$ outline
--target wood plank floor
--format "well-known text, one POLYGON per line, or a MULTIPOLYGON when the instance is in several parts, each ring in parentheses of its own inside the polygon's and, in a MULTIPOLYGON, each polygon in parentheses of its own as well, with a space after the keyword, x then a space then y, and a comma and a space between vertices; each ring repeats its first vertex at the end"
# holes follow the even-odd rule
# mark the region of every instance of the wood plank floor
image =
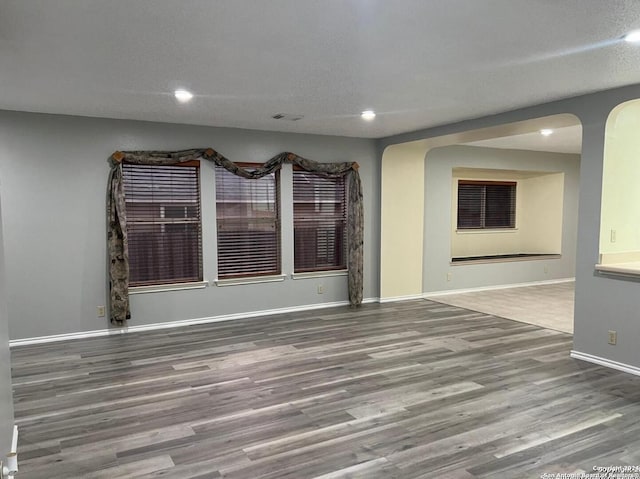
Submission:
POLYGON ((592 471, 593 466, 640 465, 640 378, 569 358, 571 335, 430 301, 364 305, 361 309, 338 308, 102 338, 14 348, 12 353, 16 418, 20 428, 21 479, 52 478, 247 478, 335 479, 342 478, 539 478, 542 473, 592 471))

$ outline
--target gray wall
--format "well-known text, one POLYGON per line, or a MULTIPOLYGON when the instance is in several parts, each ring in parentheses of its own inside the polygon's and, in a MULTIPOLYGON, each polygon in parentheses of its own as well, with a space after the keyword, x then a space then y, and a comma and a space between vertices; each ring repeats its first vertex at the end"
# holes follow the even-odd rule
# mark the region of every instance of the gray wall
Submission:
MULTIPOLYGON (((212 147, 233 161, 265 161, 281 151, 291 151, 315 161, 358 161, 363 184, 365 216, 365 267, 364 298, 378 297, 379 171, 374 141, 339 137, 275 133, 258 131, 0 111, 0 176, 5 186, 2 193, 8 282, 8 307, 12 340, 108 328, 108 319, 96 317, 96 306, 107 304, 106 241, 106 189, 109 167, 107 159, 114 150, 175 150, 197 147, 212 147)), ((131 295, 132 326, 347 300, 346 276, 321 279, 326 293, 317 295, 317 279, 293 280, 271 283, 131 295)), ((214 281, 215 219, 213 215, 213 177, 210 165, 203 165, 203 244, 205 279, 214 281)), ((285 256, 292 250, 291 238, 287 234, 282 239, 285 256)))
POLYGON ((576 257, 578 191, 580 156, 574 155, 461 146, 449 146, 430 150, 425 157, 425 218, 423 292, 432 292, 575 277, 575 255, 576 257), (558 259, 450 266, 451 225, 452 167, 464 167, 531 171, 564 172, 563 230, 562 235, 562 257, 558 259), (446 280, 447 272, 451 272, 451 281, 446 280), (548 272, 543 271, 546 265, 548 272))
MULTIPOLYGON (((578 351, 640 367, 640 350, 635 342, 640 335, 640 282, 601 276, 595 273, 594 266, 598 261, 604 132, 607 117, 612 109, 623 101, 640 98, 640 84, 387 138, 377 141, 377 154, 371 141, 341 138, 286 134, 7 112, 0 112, 0 176, 3 180, 3 201, 8 304, 11 337, 20 338, 105 328, 107 321, 95 318, 95 305, 106 303, 105 240, 105 192, 108 167, 106 159, 114 149, 175 149, 198 146, 212 146, 233 160, 252 160, 269 157, 280 151, 289 150, 318 161, 354 160, 360 162, 364 185, 366 216, 366 263, 365 298, 378 296, 379 167, 382 150, 389 145, 563 113, 573 113, 582 121, 583 145, 580 169, 574 348, 578 351), (608 329, 618 330, 618 345, 607 345, 608 329)), ((316 303, 315 282, 288 282, 242 288, 218 288, 137 296, 133 304, 136 324, 214 315, 235 311, 258 310, 316 303)), ((332 283, 322 301, 345 300, 346 295, 332 283)))
POLYGON ((381 139, 378 143, 379 155, 390 145, 531 119, 571 112, 581 120, 583 129, 583 140, 580 171, 578 227, 578 238, 576 258, 576 288, 574 334, 574 350, 640 368, 640 349, 637 345, 637 340, 640 336, 640 281, 601 276, 595 272, 594 266, 599 260, 600 209, 602 187, 603 157, 606 120, 612 109, 622 102, 640 98, 640 84, 554 102, 481 118, 381 139), (610 328, 618 331, 618 345, 607 345, 607 332, 610 328))
MULTIPOLYGON (((12 396, 12 385, 9 346, 8 323, 8 317, 6 305, 6 296, 5 291, 6 285, 4 257, 3 244, 2 223, 0 221, 0 460, 4 457, 9 450, 12 436, 12 430, 14 422, 12 396)), ((0 207, 0 218, 2 218, 1 205, 0 207)), ((0 193, 3 190, 0 184, 0 193)))

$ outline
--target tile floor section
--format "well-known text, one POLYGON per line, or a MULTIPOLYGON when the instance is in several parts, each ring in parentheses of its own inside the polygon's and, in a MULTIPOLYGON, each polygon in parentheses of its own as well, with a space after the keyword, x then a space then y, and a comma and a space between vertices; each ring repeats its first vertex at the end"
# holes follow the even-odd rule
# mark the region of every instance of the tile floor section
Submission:
POLYGON ((498 316, 567 333, 573 333, 574 298, 574 281, 561 283, 530 286, 446 295, 428 298, 442 303, 498 316))

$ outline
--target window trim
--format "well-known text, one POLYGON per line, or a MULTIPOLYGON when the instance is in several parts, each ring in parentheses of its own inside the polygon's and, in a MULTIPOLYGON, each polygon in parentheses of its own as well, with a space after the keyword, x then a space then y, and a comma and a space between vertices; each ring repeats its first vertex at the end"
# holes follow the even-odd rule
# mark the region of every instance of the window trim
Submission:
MULTIPOLYGON (((277 271, 240 273, 229 276, 220 277, 220 262, 219 247, 220 235, 218 211, 218 190, 216 182, 218 168, 224 170, 233 175, 234 173, 230 172, 220 165, 215 165, 214 170, 214 184, 216 184, 214 197, 215 207, 215 215, 216 243, 215 247, 216 253, 216 279, 212 282, 217 286, 227 286, 239 284, 248 284, 277 281, 281 281, 273 278, 284 277, 282 273, 283 256, 282 247, 282 223, 281 172, 280 168, 269 174, 273 174, 275 179, 275 207, 276 214, 275 218, 276 238, 277 271)), ((237 162, 236 165, 244 169, 259 168, 263 166, 263 163, 249 162, 237 162)), ((255 180, 238 176, 248 181, 259 181, 259 179, 255 180)))
POLYGON ((295 189, 296 180, 295 179, 296 172, 306 173, 320 178, 324 178, 323 176, 313 172, 308 171, 297 165, 293 165, 292 172, 291 183, 292 229, 294 234, 293 251, 293 261, 291 279, 301 279, 307 277, 339 276, 344 272, 348 272, 348 203, 349 199, 348 184, 345 176, 336 177, 330 179, 338 179, 342 182, 343 196, 340 201, 315 202, 296 200, 295 189), (338 205, 342 205, 344 217, 343 222, 344 232, 344 236, 342 240, 342 264, 326 266, 316 266, 309 268, 301 268, 296 270, 296 243, 295 239, 296 225, 303 222, 316 223, 322 222, 322 217, 318 216, 312 219, 300 219, 296 222, 296 204, 311 204, 316 205, 324 203, 338 205))
MULTIPOLYGON (((129 224, 159 224, 163 225, 176 224, 194 224, 198 225, 198 236, 197 247, 199 264, 197 265, 199 274, 198 279, 194 281, 194 278, 184 278, 186 281, 180 281, 181 278, 171 278, 167 280, 160 280, 138 281, 133 286, 129 276, 129 291, 133 294, 153 292, 160 290, 165 291, 200 288, 205 286, 193 286, 198 285, 207 284, 204 278, 203 232, 202 211, 202 193, 201 170, 200 160, 191 160, 173 164, 151 164, 123 163, 123 169, 128 166, 135 167, 165 168, 170 167, 179 167, 183 168, 188 167, 195 168, 196 172, 196 179, 198 216, 198 220, 182 221, 154 221, 165 219, 165 217, 158 217, 151 221, 136 221, 127 216, 126 226, 128 235, 128 230, 129 224)), ((158 201, 159 209, 164 213, 166 206, 158 201)), ((125 175, 123 171, 123 189, 126 189, 125 182, 125 175)), ((127 203, 127 198, 125 193, 125 206, 127 203)))
POLYGON ((504 233, 508 234, 511 233, 515 233, 520 229, 516 227, 512 228, 504 227, 506 228, 479 228, 457 229, 455 230, 457 234, 467 235, 470 234, 499 234, 504 233))
POLYGON ((279 274, 277 275, 265 275, 246 277, 223 278, 214 280, 212 284, 214 284, 219 287, 223 287, 241 285, 258 284, 262 283, 279 282, 283 282, 286 278, 286 274, 279 274))
POLYGON ((346 276, 348 275, 348 269, 335 269, 331 270, 318 271, 304 272, 294 272, 290 274, 291 279, 296 280, 319 278, 329 277, 346 276))
POLYGON ((517 201, 518 181, 512 180, 497 180, 457 179, 456 209, 456 233, 489 233, 514 232, 518 230, 517 219, 517 201), (513 188, 512 192, 513 196, 511 204, 513 209, 512 216, 513 223, 508 226, 486 226, 486 186, 509 186, 513 188), (483 186, 483 190, 480 208, 480 218, 481 226, 460 226, 460 186, 468 185, 483 186))
POLYGON ((183 283, 162 284, 141 286, 133 286, 129 288, 129 294, 140 294, 161 292, 185 290, 198 289, 202 289, 207 287, 209 283, 206 279, 202 281, 183 283))

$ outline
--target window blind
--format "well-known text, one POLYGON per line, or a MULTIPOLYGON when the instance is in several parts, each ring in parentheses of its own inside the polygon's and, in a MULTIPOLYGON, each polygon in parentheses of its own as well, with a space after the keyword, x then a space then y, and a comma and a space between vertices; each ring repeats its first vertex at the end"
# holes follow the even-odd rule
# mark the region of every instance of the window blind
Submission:
POLYGON ((135 286, 202 281, 201 224, 199 162, 195 161, 187 164, 166 166, 123 164, 123 181, 127 214, 127 229, 130 277, 130 286, 135 286))
POLYGON ((457 229, 484 229, 515 228, 516 182, 479 181, 465 180, 458 180, 458 186, 457 229))
MULTIPOLYGON (((278 173, 273 173, 259 179, 245 179, 217 166, 215 170, 218 244, 218 275, 220 279, 248 276, 271 275, 280 273, 280 239, 278 193, 278 173)), ((238 163, 238 165, 247 169, 254 165, 238 163)))
POLYGON ((326 178, 301 170, 294 169, 293 178, 294 222, 294 272, 301 272, 342 269, 346 269, 346 222, 347 216, 345 183, 344 177, 336 178, 326 178))

